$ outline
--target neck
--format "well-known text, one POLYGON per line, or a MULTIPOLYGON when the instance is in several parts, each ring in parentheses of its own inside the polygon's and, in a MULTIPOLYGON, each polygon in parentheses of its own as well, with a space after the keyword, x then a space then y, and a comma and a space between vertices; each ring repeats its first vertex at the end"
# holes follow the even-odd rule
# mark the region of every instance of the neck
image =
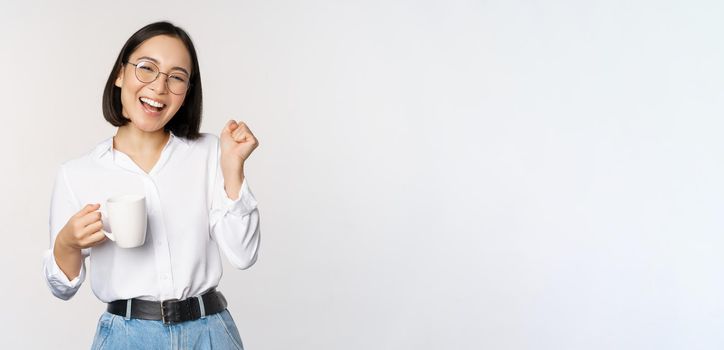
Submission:
POLYGON ((163 129, 151 132, 146 132, 134 127, 131 122, 119 128, 113 139, 113 147, 128 154, 147 154, 161 152, 171 134, 163 129))

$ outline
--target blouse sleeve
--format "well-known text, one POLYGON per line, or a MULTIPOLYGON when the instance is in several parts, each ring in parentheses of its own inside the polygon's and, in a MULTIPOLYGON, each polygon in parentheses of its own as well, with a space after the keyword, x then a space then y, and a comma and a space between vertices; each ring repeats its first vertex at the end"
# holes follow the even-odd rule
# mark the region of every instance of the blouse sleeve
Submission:
POLYGON ((52 194, 50 206, 49 228, 50 234, 50 247, 45 253, 43 259, 43 270, 46 281, 52 294, 61 299, 66 300, 70 299, 77 292, 84 280, 86 275, 85 258, 90 254, 90 249, 83 249, 82 252, 83 261, 81 265, 80 274, 71 281, 58 266, 53 253, 53 249, 56 237, 67 222, 69 218, 73 215, 80 209, 80 205, 69 187, 63 166, 61 167, 57 175, 52 194))
POLYGON ((210 213, 211 234, 231 264, 238 269, 247 269, 256 263, 260 241, 260 219, 256 200, 250 189, 246 177, 243 182, 237 200, 232 200, 228 197, 224 188, 224 181, 219 162, 219 149, 217 144, 214 182, 212 186, 213 196, 210 213))

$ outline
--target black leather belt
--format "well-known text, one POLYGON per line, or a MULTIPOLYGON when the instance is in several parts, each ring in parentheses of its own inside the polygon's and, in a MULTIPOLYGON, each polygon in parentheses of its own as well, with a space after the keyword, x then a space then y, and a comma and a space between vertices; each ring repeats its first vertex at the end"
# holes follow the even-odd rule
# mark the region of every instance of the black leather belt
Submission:
POLYGON ((226 300, 222 294, 214 289, 213 289, 198 297, 193 297, 182 300, 174 299, 157 302, 138 299, 118 300, 108 303, 107 312, 124 317, 129 317, 126 313, 130 313, 130 318, 149 320, 162 320, 164 324, 173 324, 198 319, 204 316, 218 313, 226 309, 227 305, 226 300))

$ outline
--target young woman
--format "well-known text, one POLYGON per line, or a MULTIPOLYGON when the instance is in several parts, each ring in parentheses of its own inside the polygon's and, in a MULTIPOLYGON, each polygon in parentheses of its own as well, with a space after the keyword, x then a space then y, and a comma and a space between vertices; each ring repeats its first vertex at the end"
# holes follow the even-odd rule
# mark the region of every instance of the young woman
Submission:
POLYGON ((144 27, 131 36, 123 47, 113 67, 104 91, 103 110, 105 120, 118 127, 116 135, 102 142, 84 156, 64 163, 58 173, 51 201, 50 220, 50 248, 44 259, 44 271, 49 287, 55 296, 67 300, 75 294, 85 278, 85 257, 90 257, 92 291, 102 301, 108 304, 107 312, 101 314, 92 349, 242 349, 242 343, 235 324, 226 308, 226 300, 216 289, 222 274, 220 249, 235 268, 246 269, 256 261, 260 237, 259 215, 256 201, 248 186, 244 174, 245 162, 259 143, 245 124, 231 120, 225 126, 218 137, 199 133, 202 107, 202 92, 198 60, 192 41, 184 30, 166 22, 157 22, 144 27), (148 218, 145 244, 136 248, 120 248, 101 231, 104 226, 99 209, 110 196, 141 193, 145 198, 148 218))

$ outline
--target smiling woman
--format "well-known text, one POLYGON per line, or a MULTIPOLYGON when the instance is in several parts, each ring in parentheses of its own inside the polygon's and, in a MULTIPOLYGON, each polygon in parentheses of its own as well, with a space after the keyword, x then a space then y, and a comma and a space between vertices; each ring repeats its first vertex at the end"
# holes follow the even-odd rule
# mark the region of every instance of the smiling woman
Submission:
POLYGON ((215 290, 222 276, 220 254, 221 250, 236 268, 245 269, 256 263, 260 232, 257 203, 244 177, 244 163, 259 144, 245 123, 230 120, 218 136, 200 133, 202 94, 198 60, 191 40, 184 30, 167 22, 157 22, 140 29, 124 45, 114 65, 105 88, 103 100, 103 117, 118 129, 114 137, 106 139, 84 156, 64 163, 58 172, 51 202, 50 227, 51 245, 43 260, 45 276, 52 293, 63 300, 73 297, 85 279, 85 257, 93 265, 91 283, 95 297, 109 305, 100 319, 93 345, 94 349, 184 348, 203 349, 242 349, 241 339, 221 293, 215 290), (101 210, 101 204, 127 195, 142 199, 126 203, 115 201, 101 210), (144 237, 140 245, 129 248, 125 236, 144 237), (129 223, 147 223, 129 229, 129 223))
POLYGON ((184 100, 188 79, 186 74, 190 69, 191 62, 191 58, 183 42, 178 38, 165 35, 158 35, 147 40, 136 49, 130 56, 125 65, 122 65, 114 83, 121 91, 122 115, 131 121, 131 124, 146 132, 161 129, 174 116, 181 106, 184 100), (162 73, 157 64, 172 73, 162 73))
POLYGON ((143 114, 132 110, 148 111, 153 120, 148 127, 153 127, 163 124, 166 131, 170 131, 179 136, 194 140, 200 136, 198 132, 201 122, 202 100, 202 88, 198 61, 193 43, 188 35, 177 27, 166 28, 150 25, 143 29, 130 38, 121 50, 105 86, 103 105, 104 116, 112 125, 121 127, 143 114), (163 115, 152 113, 160 110, 143 108, 142 97, 148 98, 146 106, 154 106, 150 101, 155 101, 155 106, 165 110, 163 115), (138 96, 145 93, 152 96, 138 96))

